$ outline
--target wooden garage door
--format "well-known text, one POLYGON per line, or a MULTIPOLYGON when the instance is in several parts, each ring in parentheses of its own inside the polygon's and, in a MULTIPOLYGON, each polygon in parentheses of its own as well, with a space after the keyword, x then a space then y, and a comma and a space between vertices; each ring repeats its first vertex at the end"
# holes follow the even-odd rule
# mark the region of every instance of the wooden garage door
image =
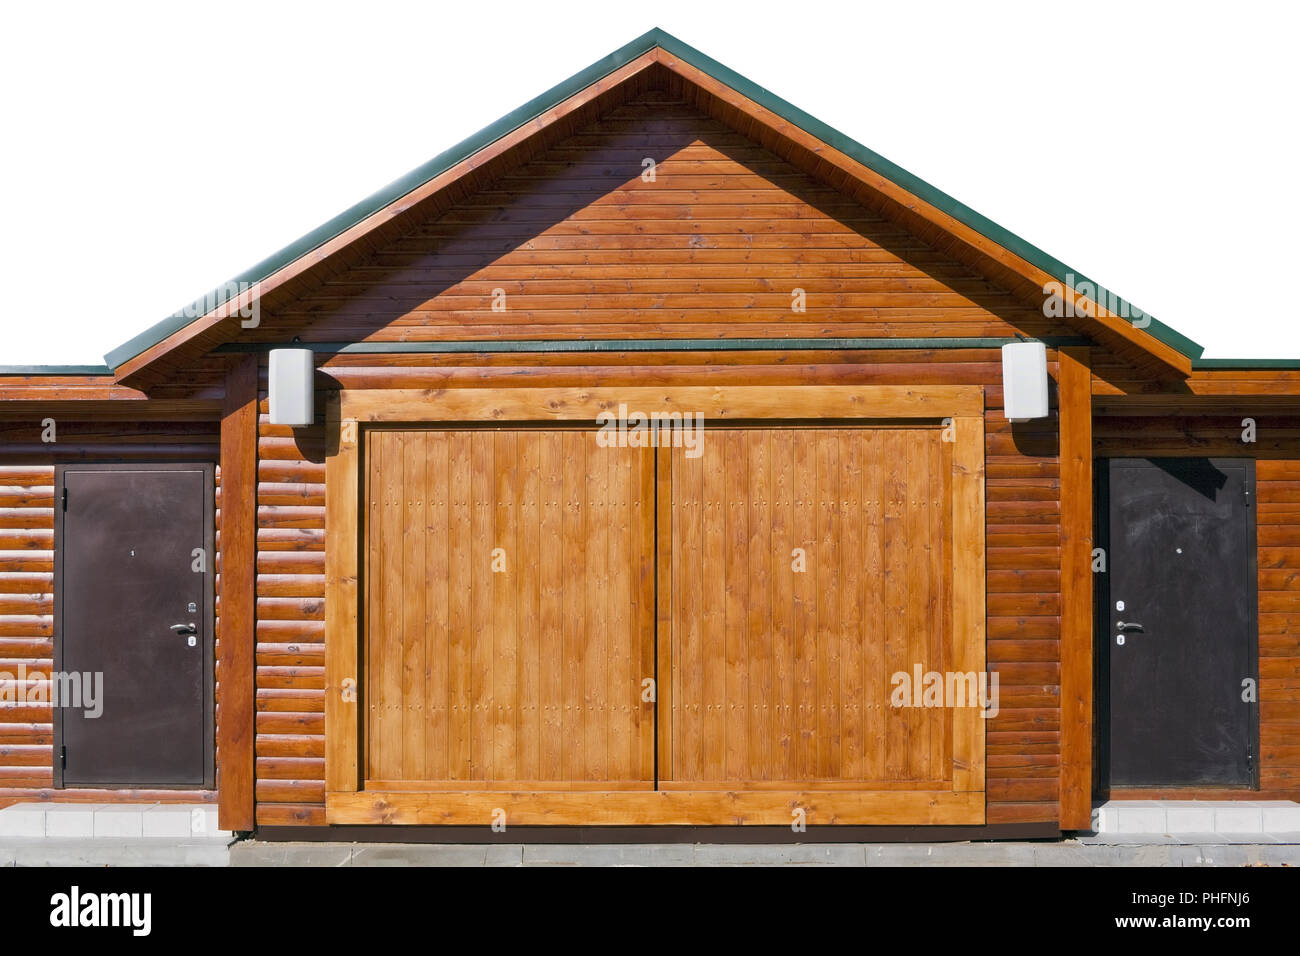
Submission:
POLYGON ((418 425, 433 399, 425 392, 345 393, 332 405, 327 470, 327 816, 330 823, 489 824, 504 811, 511 825, 762 824, 976 824, 984 822, 984 727, 976 706, 894 707, 890 697, 894 674, 978 674, 985 669, 983 395, 978 388, 686 388, 449 390, 435 400, 440 424, 418 425), (667 414, 698 408, 708 422, 702 447, 608 449, 590 422, 620 404, 667 414), (484 419, 522 424, 483 429, 484 419))
POLYGON ((594 431, 534 430, 368 431, 367 436, 368 485, 364 734, 366 779, 374 788, 497 789, 651 788, 654 780, 654 703, 642 700, 642 681, 653 676, 653 459, 651 450, 599 447, 594 431))
POLYGON ((664 455, 671 473, 660 481, 660 495, 670 495, 671 551, 670 635, 661 652, 661 671, 672 675, 662 699, 660 786, 701 789, 754 785, 782 789, 853 785, 857 790, 952 789, 951 709, 891 707, 892 675, 948 671, 952 607, 951 444, 936 427, 863 427, 859 428, 728 429, 708 432, 704 453, 695 458, 676 448, 664 455))

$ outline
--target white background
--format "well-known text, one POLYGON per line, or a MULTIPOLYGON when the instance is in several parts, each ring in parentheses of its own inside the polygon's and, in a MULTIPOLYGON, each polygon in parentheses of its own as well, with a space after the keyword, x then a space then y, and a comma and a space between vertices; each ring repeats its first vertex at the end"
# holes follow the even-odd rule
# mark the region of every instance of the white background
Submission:
POLYGON ((104 353, 421 163, 656 25, 953 195, 1223 357, 1300 357, 1300 310, 1293 295, 1300 203, 1295 154, 1297 5, 1095 2, 1068 7, 1042 3, 878 3, 536 2, 299 4, 266 1, 211 4, 7 4, 0 15, 0 363, 100 363, 104 353))

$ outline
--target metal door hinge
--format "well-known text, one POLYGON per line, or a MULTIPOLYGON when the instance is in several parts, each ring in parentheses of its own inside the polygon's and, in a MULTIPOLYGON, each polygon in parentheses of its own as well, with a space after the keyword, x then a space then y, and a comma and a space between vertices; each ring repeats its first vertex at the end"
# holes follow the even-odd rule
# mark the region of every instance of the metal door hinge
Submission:
POLYGON ((67 747, 62 745, 60 759, 61 763, 61 768, 66 769, 67 747))
POLYGON ((67 511, 68 503, 68 490, 66 486, 62 489, 62 509, 65 513, 67 511))

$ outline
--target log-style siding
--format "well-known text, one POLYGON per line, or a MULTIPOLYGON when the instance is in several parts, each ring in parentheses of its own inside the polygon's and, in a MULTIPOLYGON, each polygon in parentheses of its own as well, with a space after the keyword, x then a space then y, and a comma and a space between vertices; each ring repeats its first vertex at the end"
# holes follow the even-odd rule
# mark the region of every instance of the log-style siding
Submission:
POLYGON ((829 335, 873 337, 997 336, 1074 333, 886 219, 684 102, 645 100, 624 105, 296 300, 281 307, 247 338, 284 341, 286 329, 300 330, 304 341, 414 341, 568 338, 816 337, 829 335))
MULTIPOLYGON (((0 422, 0 670, 13 674, 21 663, 29 674, 38 673, 48 701, 48 683, 53 664, 55 472, 56 464, 104 461, 216 461, 218 444, 215 422, 163 422, 77 421, 72 413, 48 406, 25 417, 9 417, 0 422), (55 442, 42 442, 43 419, 55 420, 55 442)), ((85 801, 118 800, 211 800, 214 794, 200 791, 108 791, 89 789, 53 790, 53 712, 48 704, 0 707, 0 807, 29 798, 85 801)), ((217 578, 220 570, 220 479, 217 475, 217 578)))
POLYGON ((1149 457, 1194 456, 1252 458, 1256 459, 1259 616, 1260 799, 1300 799, 1300 416, 1259 413, 1243 400, 1237 413, 1204 416, 1098 415, 1094 427, 1094 444, 1097 457, 1149 457), (1246 418, 1254 421, 1256 441, 1244 442, 1246 418))

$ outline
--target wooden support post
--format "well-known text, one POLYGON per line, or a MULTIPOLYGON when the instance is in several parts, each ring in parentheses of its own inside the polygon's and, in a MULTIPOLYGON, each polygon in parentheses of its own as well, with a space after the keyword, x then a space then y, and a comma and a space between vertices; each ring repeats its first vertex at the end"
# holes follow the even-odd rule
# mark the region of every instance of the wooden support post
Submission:
POLYGON ((326 688, 325 711, 326 733, 326 790, 331 793, 356 792, 360 787, 359 700, 361 676, 359 666, 359 574, 361 462, 360 433, 357 421, 340 419, 340 396, 332 394, 327 407, 326 513, 326 688))
POLYGON ((256 505, 259 362, 256 355, 246 355, 233 367, 227 376, 220 445, 221 483, 221 552, 218 681, 218 824, 223 830, 252 831, 255 821, 254 790, 256 505))
POLYGON ((1093 460, 1090 351, 1086 348, 1064 348, 1059 353, 1058 394, 1060 439, 1061 555, 1061 764, 1059 802, 1059 826, 1064 830, 1088 829, 1091 825, 1093 696, 1093 639, 1094 595, 1092 565, 1093 533, 1093 460))

